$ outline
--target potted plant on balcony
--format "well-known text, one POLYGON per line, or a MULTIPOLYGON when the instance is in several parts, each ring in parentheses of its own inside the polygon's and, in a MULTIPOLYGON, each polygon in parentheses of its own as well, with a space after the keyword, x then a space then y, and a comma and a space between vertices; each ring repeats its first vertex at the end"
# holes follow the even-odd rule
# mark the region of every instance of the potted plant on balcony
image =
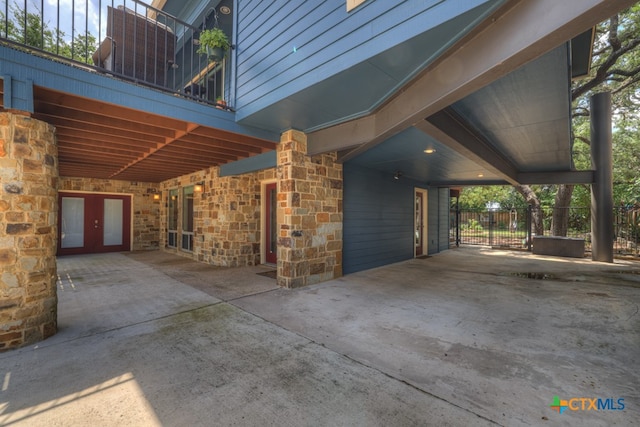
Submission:
POLYGON ((219 28, 214 28, 212 29, 206 29, 201 32, 199 40, 200 44, 199 48, 197 52, 201 54, 206 54, 211 62, 218 62, 222 60, 227 50, 229 49, 230 45, 227 35, 219 28))
POLYGON ((216 99, 216 108, 221 109, 226 109, 226 101, 221 97, 223 96, 218 96, 216 99))

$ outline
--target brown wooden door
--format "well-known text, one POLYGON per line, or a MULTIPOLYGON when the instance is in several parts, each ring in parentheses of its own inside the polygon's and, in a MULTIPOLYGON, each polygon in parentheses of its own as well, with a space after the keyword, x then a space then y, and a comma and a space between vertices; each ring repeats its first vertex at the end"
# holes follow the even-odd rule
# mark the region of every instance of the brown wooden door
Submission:
POLYGON ((60 192, 59 197, 58 236, 58 255, 62 255, 126 251, 130 250, 131 212, 131 197, 127 195, 114 195, 83 193, 68 193, 60 192))
POLYGON ((277 183, 271 183, 266 185, 265 190, 265 194, 266 198, 265 203, 265 231, 266 235, 265 242, 265 259, 266 263, 277 264, 277 183))

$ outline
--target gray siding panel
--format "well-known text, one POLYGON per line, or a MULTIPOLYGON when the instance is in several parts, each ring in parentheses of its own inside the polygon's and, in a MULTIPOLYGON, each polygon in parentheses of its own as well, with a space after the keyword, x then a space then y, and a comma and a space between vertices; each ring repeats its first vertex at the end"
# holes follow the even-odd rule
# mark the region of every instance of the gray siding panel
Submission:
POLYGON ((428 199, 428 254, 434 254, 449 249, 449 219, 450 211, 449 207, 450 203, 449 192, 449 188, 433 188, 429 190, 428 199))
POLYGON ((428 193, 428 254, 434 254, 439 252, 439 240, 438 236, 439 230, 439 212, 438 207, 439 201, 439 197, 437 189, 430 189, 428 193))
MULTIPOLYGON (((413 238, 414 226, 414 196, 415 188, 426 188, 421 183, 405 178, 395 181, 390 174, 347 163, 343 170, 344 183, 343 273, 347 274, 413 258, 414 254, 413 238)), ((433 215, 437 220, 438 212, 437 205, 438 201, 437 190, 433 189, 436 201, 428 206, 429 214, 433 211, 433 215)), ((437 233, 437 226, 432 229, 437 233)))
POLYGON ((439 242, 438 247, 439 251, 449 249, 449 245, 450 205, 450 192, 449 188, 439 188, 438 191, 439 201, 438 206, 439 228, 438 232, 439 234, 438 238, 439 242))
MULTIPOLYGON (((343 273, 347 274, 413 258, 414 254, 413 234, 414 230, 414 196, 416 188, 427 188, 420 183, 406 178, 395 180, 390 174, 360 166, 347 162, 343 170, 344 183, 343 250, 343 273)), ((449 224, 449 188, 433 188, 428 190, 428 254, 433 254, 449 248, 448 228, 449 224)))
POLYGON ((413 254, 412 240, 413 226, 413 200, 414 184, 408 180, 395 180, 388 174, 346 163, 343 170, 344 182, 343 271, 346 274, 412 258, 413 254))

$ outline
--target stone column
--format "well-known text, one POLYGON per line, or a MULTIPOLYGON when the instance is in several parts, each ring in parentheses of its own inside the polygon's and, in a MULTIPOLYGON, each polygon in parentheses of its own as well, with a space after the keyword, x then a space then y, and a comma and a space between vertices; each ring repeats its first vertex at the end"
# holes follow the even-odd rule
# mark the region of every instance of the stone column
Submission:
POLYGON ((57 330, 56 258, 57 234, 57 195, 58 177, 57 150, 54 127, 48 124, 17 113, 0 112, 0 351, 33 343, 55 334, 57 330))
POLYGON ((342 165, 336 162, 337 153, 307 156, 307 139, 305 134, 299 131, 291 130, 283 134, 277 150, 278 207, 277 220, 279 229, 278 242, 278 284, 283 287, 294 288, 332 279, 342 275, 342 202, 343 192, 342 165))
POLYGON ((594 182, 591 187, 591 219, 592 257, 593 261, 613 262, 614 217, 613 212, 613 165, 611 111, 611 93, 598 93, 591 97, 591 150, 592 166, 595 171, 594 176, 594 182))

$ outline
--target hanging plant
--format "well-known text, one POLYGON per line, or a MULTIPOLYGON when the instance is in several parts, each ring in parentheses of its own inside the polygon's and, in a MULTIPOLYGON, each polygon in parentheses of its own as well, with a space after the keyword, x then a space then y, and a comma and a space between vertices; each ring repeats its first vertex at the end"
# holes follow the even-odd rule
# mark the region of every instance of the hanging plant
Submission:
POLYGON ((227 50, 229 49, 230 45, 227 35, 219 28, 214 28, 212 29, 205 29, 200 34, 200 45, 197 52, 201 54, 206 54, 210 61, 218 62, 222 60, 227 50))

